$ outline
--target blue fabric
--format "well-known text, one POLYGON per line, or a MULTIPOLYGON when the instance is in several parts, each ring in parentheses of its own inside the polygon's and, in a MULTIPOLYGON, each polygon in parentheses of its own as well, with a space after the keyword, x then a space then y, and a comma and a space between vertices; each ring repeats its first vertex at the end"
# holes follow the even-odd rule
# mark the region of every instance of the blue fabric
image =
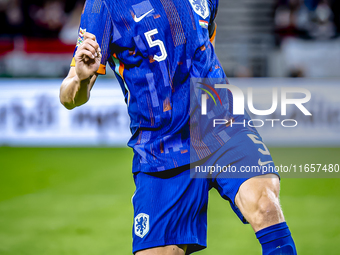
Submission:
POLYGON ((245 128, 232 136, 224 146, 211 156, 209 158, 203 165, 208 167, 215 166, 229 166, 237 171, 218 172, 217 170, 208 175, 205 173, 197 172, 196 168, 192 167, 197 164, 192 164, 191 171, 191 176, 195 178, 211 178, 211 186, 216 189, 223 198, 229 201, 233 210, 243 223, 247 224, 248 223, 238 208, 235 203, 235 198, 241 184, 250 178, 262 175, 271 174, 279 175, 276 170, 271 155, 264 155, 259 151, 264 149, 263 144, 259 143, 255 143, 250 139, 249 135, 256 136, 257 141, 262 141, 261 136, 253 131, 245 128), (262 168, 259 165, 259 159, 270 162, 262 168), (269 171, 269 167, 273 170, 274 171, 269 171), (254 172, 250 170, 255 169, 254 172))
MULTIPOLYGON (((221 65, 209 40, 209 33, 207 24, 211 24, 216 16, 218 5, 218 0, 202 0, 192 1, 174 0, 170 1, 164 0, 125 1, 111 0, 87 0, 81 19, 80 30, 80 40, 84 31, 95 34, 103 55, 101 65, 109 64, 116 74, 128 107, 128 111, 131 121, 130 127, 132 136, 128 144, 134 150, 133 172, 158 172, 179 167, 190 163, 190 145, 191 141, 190 132, 190 79, 195 78, 215 78, 226 80, 226 76, 221 65), (167 56, 162 60, 156 60, 162 56, 167 56)), ((213 153, 224 145, 218 137, 212 137, 209 153, 213 153)), ((231 116, 228 95, 222 100, 226 107, 224 116, 231 116)))
POLYGON ((297 253, 296 249, 295 244, 292 238, 291 233, 286 223, 287 222, 283 222, 266 228, 261 230, 256 233, 256 237, 257 237, 262 246, 263 255, 296 255, 297 253))
MULTIPOLYGON (((106 65, 111 53, 109 48, 110 38, 114 34, 115 30, 113 26, 115 24, 108 22, 110 19, 110 13, 105 3, 100 0, 87 0, 84 6, 83 13, 81 17, 80 27, 78 31, 78 39, 76 47, 74 54, 81 43, 84 39, 84 33, 87 32, 94 34, 99 45, 101 49, 102 57, 101 64, 106 65)), ((120 36, 117 30, 115 36, 120 36)))
POLYGON ((188 254, 206 247, 207 215, 207 205, 208 199, 209 183, 207 179, 190 179, 190 170, 188 170, 170 178, 161 178, 140 172, 134 176, 136 190, 132 200, 134 208, 133 247, 133 254, 140 250, 167 245, 173 245, 188 244, 188 254), (141 223, 140 215, 144 215, 144 230, 137 226, 141 223))
MULTIPOLYGON (((225 200, 229 201, 232 208, 243 223, 247 222, 240 211, 235 204, 235 197, 241 185, 249 178, 264 174, 260 172, 250 173, 241 176, 224 176, 220 174, 193 176, 195 171, 195 165, 191 170, 189 165, 184 167, 158 173, 146 173, 140 172, 134 175, 136 190, 133 200, 134 212, 133 243, 133 252, 149 248, 173 244, 188 244, 188 254, 206 247, 207 216, 208 194, 210 189, 215 188, 225 200)), ((264 156, 258 150, 262 146, 254 143, 247 135, 254 133, 246 129, 234 135, 221 149, 207 158, 201 163, 202 167, 219 164, 219 165, 252 166, 258 164, 258 159, 264 156)), ((271 160, 271 156, 266 156, 265 160, 271 160)))

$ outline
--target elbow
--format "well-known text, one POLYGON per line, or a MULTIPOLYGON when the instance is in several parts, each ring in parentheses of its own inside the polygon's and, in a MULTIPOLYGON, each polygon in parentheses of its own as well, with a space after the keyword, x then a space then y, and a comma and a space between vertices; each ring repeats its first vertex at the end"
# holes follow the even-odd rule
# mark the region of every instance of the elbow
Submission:
POLYGON ((75 108, 76 107, 72 101, 66 100, 60 96, 60 101, 61 103, 66 109, 71 110, 75 108))
POLYGON ((78 97, 77 100, 71 96, 64 95, 61 91, 59 98, 61 103, 66 109, 71 110, 86 103, 89 99, 89 97, 85 98, 82 99, 84 100, 80 100, 78 97))
POLYGON ((62 87, 61 85, 60 92, 59 96, 60 102, 66 109, 71 110, 75 108, 77 106, 74 104, 74 100, 71 97, 67 96, 67 95, 63 89, 63 85, 62 87))
POLYGON ((60 92, 59 97, 61 103, 66 109, 71 110, 86 103, 89 99, 90 94, 89 93, 87 89, 87 84, 81 86, 78 81, 76 81, 72 78, 66 78, 63 82, 60 88, 60 92))
POLYGON ((66 109, 71 110, 75 108, 76 106, 70 103, 64 102, 62 102, 62 104, 66 109))

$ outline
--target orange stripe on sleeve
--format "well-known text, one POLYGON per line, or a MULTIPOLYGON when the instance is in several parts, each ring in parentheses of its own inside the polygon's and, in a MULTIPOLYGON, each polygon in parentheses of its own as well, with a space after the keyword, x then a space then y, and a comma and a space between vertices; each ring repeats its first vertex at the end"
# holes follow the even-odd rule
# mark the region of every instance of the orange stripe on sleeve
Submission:
POLYGON ((215 23, 215 29, 213 34, 211 38, 210 37, 210 42, 213 42, 215 40, 217 28, 217 26, 215 23))
MULTIPOLYGON (((105 75, 106 73, 106 66, 102 64, 100 64, 100 66, 98 70, 97 71, 98 75, 99 74, 105 75)), ((75 67, 75 65, 76 63, 74 58, 73 58, 71 63, 70 65, 71 67, 75 67)))
POLYGON ((100 66, 98 70, 97 71, 98 75, 99 74, 105 75, 106 73, 106 66, 102 64, 100 64, 100 66))
POLYGON ((70 65, 71 67, 75 67, 75 59, 73 58, 72 57, 72 61, 70 65))

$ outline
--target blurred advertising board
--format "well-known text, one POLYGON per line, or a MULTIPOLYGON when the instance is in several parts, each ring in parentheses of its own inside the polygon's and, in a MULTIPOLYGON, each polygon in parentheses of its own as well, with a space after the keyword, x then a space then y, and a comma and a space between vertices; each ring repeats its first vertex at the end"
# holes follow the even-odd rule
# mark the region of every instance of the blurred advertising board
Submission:
POLYGON ((87 104, 69 111, 60 104, 59 99, 59 88, 62 80, 55 80, 8 79, 0 81, 0 145, 19 146, 125 146, 130 136, 129 121, 126 106, 118 82, 112 79, 108 80, 103 79, 98 81, 91 93, 91 99, 87 104))
MULTIPOLYGON (((91 93, 91 99, 87 104, 69 111, 62 106, 59 101, 59 88, 62 80, 28 79, 1 79, 0 84, 0 146, 126 146, 130 136, 129 119, 126 106, 118 82, 113 79, 99 79, 91 93)), ((268 146, 340 146, 340 79, 290 79, 258 78, 240 79, 234 78, 229 80, 230 84, 235 85, 243 90, 245 107, 250 113, 255 111, 248 107, 249 96, 252 100, 253 109, 261 110, 272 109, 276 93, 277 98, 275 111, 268 115, 259 115, 251 114, 254 121, 245 125, 256 126, 268 146), (285 96, 289 98, 303 99, 307 96, 302 93, 290 93, 288 88, 296 88, 308 90, 311 96, 309 101, 301 105, 313 115, 306 116, 300 108, 293 104, 287 105, 286 114, 282 116, 282 91, 285 87, 288 91, 285 96)))

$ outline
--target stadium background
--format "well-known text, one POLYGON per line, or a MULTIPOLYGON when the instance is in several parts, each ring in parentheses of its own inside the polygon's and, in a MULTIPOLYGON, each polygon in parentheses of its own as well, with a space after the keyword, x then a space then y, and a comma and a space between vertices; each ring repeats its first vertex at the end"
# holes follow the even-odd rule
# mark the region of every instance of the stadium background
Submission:
MULTIPOLYGON (((132 207, 130 200, 134 190, 131 172, 131 151, 124 147, 128 138, 128 122, 124 113, 124 104, 112 72, 101 78, 88 106, 69 112, 58 105, 58 91, 61 80, 66 74, 77 37, 77 32, 83 1, 39 0, 0 0, 0 117, 0 254, 131 254, 132 207)), ((218 19, 217 53, 228 76, 235 85, 244 84, 251 86, 265 84, 279 86, 305 86, 312 89, 312 97, 318 99, 316 119, 303 124, 301 128, 282 135, 282 130, 266 130, 262 135, 269 146, 276 165, 339 164, 340 148, 339 126, 340 122, 339 92, 340 76, 340 2, 336 0, 241 0, 237 1, 223 0, 220 4, 218 19)), ((338 254, 340 233, 340 182, 338 178, 295 178, 291 175, 282 180, 281 203, 297 245, 299 254, 338 254)), ((250 227, 242 225, 226 203, 213 191, 210 196, 208 219, 208 248, 200 254, 260 254, 260 248, 250 227)), ((338 177, 334 174, 323 177, 338 177)))

